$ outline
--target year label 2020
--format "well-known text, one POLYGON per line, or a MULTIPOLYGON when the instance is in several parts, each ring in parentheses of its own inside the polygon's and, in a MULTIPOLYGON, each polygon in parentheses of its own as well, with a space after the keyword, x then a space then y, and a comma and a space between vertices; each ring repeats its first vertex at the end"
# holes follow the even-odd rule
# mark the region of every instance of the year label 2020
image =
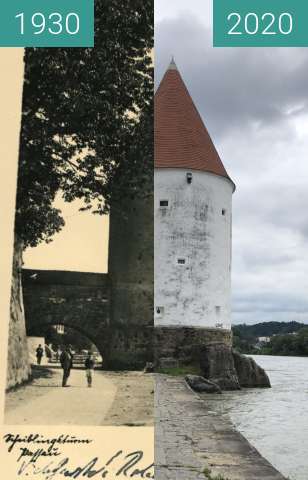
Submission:
POLYGON ((292 15, 288 12, 284 12, 277 16, 271 12, 267 12, 261 15, 251 12, 250 12, 243 16, 239 13, 233 12, 227 16, 228 24, 228 35, 241 35, 245 34, 252 35, 280 35, 289 35, 292 33, 294 24, 292 15))

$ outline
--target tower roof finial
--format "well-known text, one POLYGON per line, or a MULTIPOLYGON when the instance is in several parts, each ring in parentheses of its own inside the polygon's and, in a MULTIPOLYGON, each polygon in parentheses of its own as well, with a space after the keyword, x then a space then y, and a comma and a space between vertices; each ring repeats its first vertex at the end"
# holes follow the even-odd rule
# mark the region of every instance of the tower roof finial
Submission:
POLYGON ((171 56, 171 61, 169 65, 168 70, 177 70, 177 67, 175 62, 174 55, 171 56))

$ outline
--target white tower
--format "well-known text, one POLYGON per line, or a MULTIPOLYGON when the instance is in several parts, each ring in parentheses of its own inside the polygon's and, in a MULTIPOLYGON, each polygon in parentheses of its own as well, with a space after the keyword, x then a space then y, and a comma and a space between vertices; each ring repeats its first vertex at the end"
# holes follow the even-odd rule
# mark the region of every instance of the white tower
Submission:
POLYGON ((223 331, 230 336, 231 322, 231 243, 232 197, 235 186, 226 171, 212 141, 173 61, 172 61, 155 95, 155 190, 154 212, 155 218, 154 263, 155 272, 154 319, 155 327, 178 329, 186 327, 200 331, 200 329, 223 331))

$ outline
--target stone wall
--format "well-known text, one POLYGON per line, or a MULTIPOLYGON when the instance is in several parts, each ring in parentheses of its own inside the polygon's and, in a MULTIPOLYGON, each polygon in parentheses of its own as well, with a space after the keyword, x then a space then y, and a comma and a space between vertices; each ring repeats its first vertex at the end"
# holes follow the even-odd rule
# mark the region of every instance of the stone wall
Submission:
POLYGON ((126 325, 153 326, 154 266, 154 232, 153 209, 153 196, 151 195, 147 198, 132 200, 126 199, 122 204, 111 207, 109 242, 109 259, 108 268, 112 289, 112 296, 111 315, 113 323, 126 325))
POLYGON ((23 274, 23 285, 25 313, 27 332, 30 336, 34 328, 39 325, 53 325, 62 324, 75 329, 95 343, 104 358, 108 353, 110 342, 110 288, 108 276, 104 274, 77 272, 33 270, 24 269, 23 274))
POLYGON ((22 253, 23 249, 21 243, 16 240, 14 248, 12 283, 11 292, 10 315, 9 326, 8 349, 7 378, 7 388, 11 388, 21 384, 29 379, 31 374, 28 351, 23 303, 22 294, 21 274, 22 264, 22 253))
POLYGON ((232 333, 228 330, 204 328, 184 327, 160 327, 156 326, 154 330, 154 350, 155 362, 158 366, 162 358, 173 358, 177 360, 180 365, 187 365, 200 362, 200 353, 204 346, 213 343, 221 343, 228 346, 231 351, 232 339, 232 333))
POLYGON ((182 327, 154 327, 154 351, 155 367, 158 369, 166 367, 170 368, 177 367, 189 367, 198 368, 203 377, 215 383, 223 390, 235 390, 244 387, 270 387, 270 381, 265 371, 257 365, 253 359, 239 354, 232 349, 232 333, 228 330, 204 328, 182 327))
POLYGON ((114 343, 110 353, 110 361, 112 366, 137 369, 144 368, 145 364, 153 361, 153 307, 154 285, 154 247, 153 196, 149 194, 147 198, 131 200, 127 199, 120 205, 116 205, 111 208, 110 223, 109 256, 109 271, 111 286, 111 324, 114 331, 114 343))
POLYGON ((93 342, 110 324, 110 316, 109 312, 110 302, 110 288, 108 276, 104 274, 78 272, 31 270, 24 269, 23 274, 23 287, 27 332, 31 334, 31 329, 37 325, 52 324, 50 325, 62 324, 74 328, 88 336, 93 342))
POLYGON ((153 327, 143 327, 131 325, 125 326, 121 325, 117 328, 114 328, 112 334, 112 341, 109 352, 107 368, 114 370, 143 370, 147 362, 153 362, 153 327))
POLYGON ((109 272, 111 287, 111 323, 115 331, 115 343, 110 356, 112 365, 125 364, 133 365, 137 368, 144 368, 145 364, 153 361, 153 307, 154 285, 154 266, 153 249, 154 243, 153 196, 151 194, 146 198, 135 200, 126 200, 120 205, 112 205, 110 219, 109 256, 109 272))
POLYGON ((109 275, 93 273, 56 271, 30 270, 24 269, 23 274, 24 298, 26 321, 28 335, 38 325, 49 325, 62 324, 75 329, 90 339, 97 347, 103 358, 103 367, 107 369, 125 369, 130 370, 143 369, 147 361, 152 361, 152 329, 150 325, 142 325, 141 321, 135 323, 131 320, 124 323, 111 316, 110 300, 112 288, 109 275))

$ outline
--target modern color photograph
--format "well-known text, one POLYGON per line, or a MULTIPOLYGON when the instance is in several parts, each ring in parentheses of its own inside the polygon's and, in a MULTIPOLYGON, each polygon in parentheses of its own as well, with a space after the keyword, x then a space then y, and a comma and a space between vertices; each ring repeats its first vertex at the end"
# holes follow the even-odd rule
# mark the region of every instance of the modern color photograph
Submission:
POLYGON ((154 314, 157 348, 158 374, 156 378, 155 439, 156 478, 160 480, 172 479, 247 480, 307 480, 308 466, 305 444, 308 434, 308 359, 308 309, 307 210, 307 98, 308 53, 304 48, 213 48, 212 1, 155 0, 155 175, 154 215, 155 223, 155 283, 154 314))

